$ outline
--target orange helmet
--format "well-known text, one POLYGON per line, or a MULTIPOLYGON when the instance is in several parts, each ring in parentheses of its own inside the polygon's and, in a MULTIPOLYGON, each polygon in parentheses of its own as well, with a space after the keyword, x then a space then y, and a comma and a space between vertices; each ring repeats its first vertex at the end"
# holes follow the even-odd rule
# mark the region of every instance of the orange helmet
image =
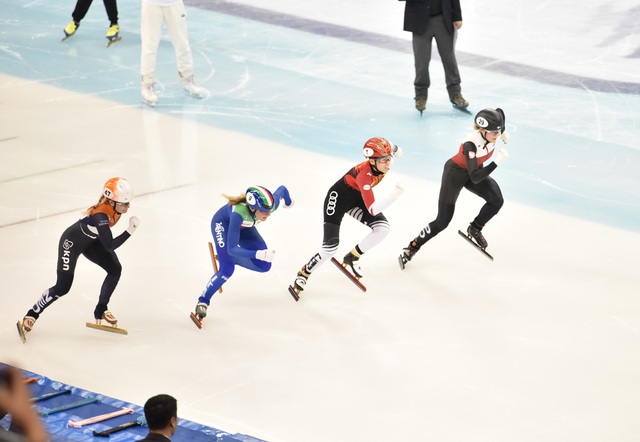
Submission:
POLYGON ((377 159, 390 156, 393 154, 393 144, 388 141, 387 139, 379 137, 375 137, 368 140, 364 145, 363 150, 363 154, 366 158, 377 159))
POLYGON ((125 179, 120 177, 115 177, 108 180, 104 185, 103 192, 102 194, 107 198, 116 202, 123 203, 129 203, 133 198, 133 191, 132 187, 129 182, 125 179))

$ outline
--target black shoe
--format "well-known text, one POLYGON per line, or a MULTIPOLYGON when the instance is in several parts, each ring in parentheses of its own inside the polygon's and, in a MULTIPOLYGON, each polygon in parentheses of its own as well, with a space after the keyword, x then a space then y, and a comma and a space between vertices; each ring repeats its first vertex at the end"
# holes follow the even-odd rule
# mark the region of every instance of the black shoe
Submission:
POLYGON ((405 247, 399 257, 400 261, 400 265, 403 270, 406 264, 410 261, 419 249, 415 241, 411 241, 407 247, 405 247))
POLYGON ((343 259, 343 263, 346 265, 356 278, 362 278, 362 271, 360 266, 358 262, 360 257, 356 257, 353 253, 349 252, 343 259))
POLYGON ((471 223, 468 227, 467 232, 468 235, 475 240, 476 243, 483 249, 485 249, 488 245, 488 244, 482 233, 480 229, 475 228, 471 223))

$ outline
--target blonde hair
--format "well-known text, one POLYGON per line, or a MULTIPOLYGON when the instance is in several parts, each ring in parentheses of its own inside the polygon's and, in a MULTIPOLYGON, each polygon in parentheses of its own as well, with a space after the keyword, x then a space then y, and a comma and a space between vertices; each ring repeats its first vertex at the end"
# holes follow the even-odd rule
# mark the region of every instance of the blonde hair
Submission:
POLYGON ((105 202, 107 200, 108 200, 103 194, 99 199, 97 203, 92 206, 88 208, 84 211, 81 213, 84 215, 90 215, 93 209, 94 209, 105 202))
POLYGON ((230 196, 226 194, 222 194, 222 196, 226 198, 228 200, 228 204, 231 205, 236 205, 240 203, 246 203, 246 193, 243 193, 243 194, 235 196, 230 196))

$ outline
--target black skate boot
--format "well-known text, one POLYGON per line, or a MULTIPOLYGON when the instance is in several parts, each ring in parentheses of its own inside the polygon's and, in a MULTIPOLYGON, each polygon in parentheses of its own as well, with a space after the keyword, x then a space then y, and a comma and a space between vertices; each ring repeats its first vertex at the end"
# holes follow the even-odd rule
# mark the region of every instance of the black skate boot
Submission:
POLYGON ((482 230, 475 227, 474 227, 473 223, 468 226, 467 232, 468 236, 472 238, 478 245, 480 248, 484 250, 488 245, 488 244, 481 231, 482 230))
POLYGON ((410 242, 408 246, 404 248, 402 252, 398 258, 401 271, 405 268, 406 263, 410 261, 419 249, 419 247, 415 240, 410 242))
POLYGON ((358 261, 359 261, 359 257, 355 256, 351 251, 345 255, 343 259, 343 263, 346 267, 346 268, 350 270, 354 276, 358 279, 362 278, 362 271, 358 261))

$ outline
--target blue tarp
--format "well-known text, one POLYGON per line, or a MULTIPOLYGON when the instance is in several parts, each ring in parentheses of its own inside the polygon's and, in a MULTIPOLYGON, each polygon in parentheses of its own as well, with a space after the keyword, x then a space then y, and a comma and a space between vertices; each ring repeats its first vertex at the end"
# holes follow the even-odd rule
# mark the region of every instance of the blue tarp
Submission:
MULTIPOLYGON (((135 426, 115 433, 108 437, 93 437, 93 431, 100 432, 127 422, 135 421, 144 415, 142 406, 134 404, 85 390, 50 379, 37 373, 21 370, 25 379, 33 378, 37 381, 28 383, 32 396, 36 399, 49 393, 67 390, 71 392, 35 402, 36 410, 40 413, 53 442, 79 441, 128 442, 144 438, 148 432, 148 427, 135 426), (120 410, 124 407, 132 409, 134 413, 116 417, 105 421, 77 428, 67 426, 68 420, 77 421, 120 410), (97 401, 62 411, 57 411, 58 407, 85 402, 91 398, 97 401)), ((249 436, 240 434, 230 434, 218 429, 179 418, 177 431, 172 438, 172 442, 196 442, 203 441, 234 442, 266 442, 249 436)), ((9 415, 0 420, 0 425, 6 429, 9 428, 11 419, 9 415)), ((6 368, 5 364, 0 363, 0 370, 6 368)))

